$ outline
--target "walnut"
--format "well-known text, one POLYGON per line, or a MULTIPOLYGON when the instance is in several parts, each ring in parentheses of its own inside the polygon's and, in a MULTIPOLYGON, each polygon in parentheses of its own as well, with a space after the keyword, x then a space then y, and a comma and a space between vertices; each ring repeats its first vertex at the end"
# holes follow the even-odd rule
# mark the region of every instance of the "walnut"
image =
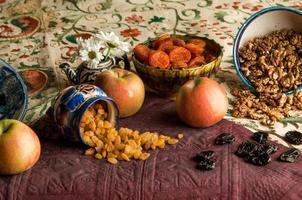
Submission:
POLYGON ((292 30, 284 30, 276 31, 262 37, 258 37, 247 42, 239 51, 239 55, 242 73, 245 75, 255 88, 257 92, 257 96, 248 90, 235 89, 232 93, 235 97, 233 113, 233 117, 248 117, 254 119, 261 120, 261 123, 267 125, 272 125, 277 121, 289 115, 289 112, 297 109, 302 110, 302 91, 297 91, 288 97, 282 93, 295 89, 302 84, 302 34, 296 32, 292 30))

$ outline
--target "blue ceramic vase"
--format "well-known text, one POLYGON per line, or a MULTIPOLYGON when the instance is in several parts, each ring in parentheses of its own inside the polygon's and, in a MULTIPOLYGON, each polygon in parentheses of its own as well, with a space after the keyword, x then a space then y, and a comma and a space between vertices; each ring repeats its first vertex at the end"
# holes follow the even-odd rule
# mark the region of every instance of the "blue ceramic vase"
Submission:
POLYGON ((86 110, 92 105, 97 102, 102 102, 106 104, 108 116, 107 120, 114 126, 116 126, 118 121, 119 115, 118 108, 114 100, 107 96, 103 90, 96 86, 88 84, 83 84, 81 85, 71 86, 64 89, 57 97, 55 101, 54 108, 54 120, 60 131, 64 137, 70 141, 76 142, 80 142, 85 144, 81 136, 80 129, 80 123, 83 115, 86 110))

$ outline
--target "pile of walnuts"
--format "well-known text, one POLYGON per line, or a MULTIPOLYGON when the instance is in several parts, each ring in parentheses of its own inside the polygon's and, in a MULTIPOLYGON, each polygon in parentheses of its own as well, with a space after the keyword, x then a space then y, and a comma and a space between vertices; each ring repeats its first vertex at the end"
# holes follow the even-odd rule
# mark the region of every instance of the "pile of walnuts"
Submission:
POLYGON ((267 125, 272 125, 277 121, 289 115, 289 111, 302 109, 302 91, 296 91, 291 95, 287 96, 283 93, 292 90, 296 88, 302 84, 302 34, 294 32, 293 30, 279 30, 271 33, 262 37, 259 37, 249 41, 240 49, 239 53, 241 68, 242 72, 255 88, 256 92, 255 95, 248 90, 242 90, 236 89, 231 92, 236 97, 234 102, 233 117, 248 117, 254 119, 261 120, 262 124, 267 125))

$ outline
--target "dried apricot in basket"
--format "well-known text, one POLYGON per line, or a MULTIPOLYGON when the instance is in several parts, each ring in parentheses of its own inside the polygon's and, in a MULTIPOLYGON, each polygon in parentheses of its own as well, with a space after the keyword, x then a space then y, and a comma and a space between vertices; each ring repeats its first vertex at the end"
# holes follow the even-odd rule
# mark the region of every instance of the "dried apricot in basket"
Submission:
POLYGON ((193 43, 187 43, 185 47, 187 48, 185 49, 188 49, 192 54, 199 55, 204 54, 202 53, 206 50, 204 48, 200 46, 193 43))
POLYGON ((152 47, 155 49, 158 49, 159 45, 164 41, 170 38, 171 36, 168 34, 164 34, 164 35, 157 39, 152 43, 152 47))
POLYGON ((151 52, 149 56, 149 65, 150 65, 154 67, 158 67, 163 69, 167 69, 169 67, 170 63, 169 57, 164 51, 156 50, 158 51, 151 52))
POLYGON ((169 53, 170 62, 171 60, 172 64, 174 62, 182 61, 186 63, 191 60, 191 55, 190 51, 183 47, 178 47, 174 49, 169 53))
POLYGON ((193 58, 192 58, 188 64, 189 67, 194 67, 202 64, 206 64, 205 58, 202 56, 197 56, 193 58))
POLYGON ((145 46, 147 45, 141 44, 137 44, 139 45, 136 45, 134 49, 133 50, 133 51, 135 55, 138 59, 139 60, 142 62, 147 63, 148 61, 150 51, 149 47, 145 46))

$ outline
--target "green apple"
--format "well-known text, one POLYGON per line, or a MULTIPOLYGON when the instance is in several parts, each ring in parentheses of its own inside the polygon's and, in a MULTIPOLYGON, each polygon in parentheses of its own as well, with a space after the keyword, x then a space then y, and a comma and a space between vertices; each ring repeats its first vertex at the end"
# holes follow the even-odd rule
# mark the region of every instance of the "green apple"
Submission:
POLYGON ((95 85, 103 89, 106 94, 110 97, 114 99, 118 106, 120 113, 120 117, 125 118, 123 117, 128 117, 134 114, 139 111, 143 104, 145 96, 145 90, 143 81, 139 77, 139 76, 132 72, 123 69, 115 68, 117 69, 109 70, 105 71, 97 75, 95 82, 95 85))
POLYGON ((10 175, 15 174, 23 172, 31 168, 38 160, 40 156, 41 148, 40 142, 38 137, 34 131, 28 126, 22 122, 17 120, 9 119, 0 120, 0 174, 10 175))

